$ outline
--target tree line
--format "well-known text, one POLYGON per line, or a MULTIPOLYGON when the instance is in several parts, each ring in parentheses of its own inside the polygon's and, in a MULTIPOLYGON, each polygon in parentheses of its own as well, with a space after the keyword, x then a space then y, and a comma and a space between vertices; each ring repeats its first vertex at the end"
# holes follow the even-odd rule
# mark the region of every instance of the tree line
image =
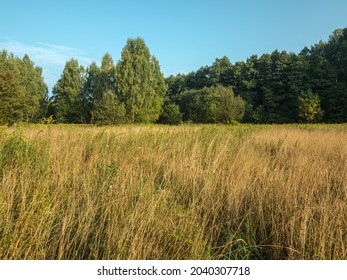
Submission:
POLYGON ((188 74, 179 74, 165 79, 169 87, 166 97, 166 102, 176 104, 180 107, 184 121, 191 120, 199 122, 215 121, 206 117, 217 101, 213 97, 213 88, 220 86, 232 88, 237 96, 241 97, 245 102, 245 111, 241 121, 257 123, 273 123, 312 122, 321 121, 331 123, 347 121, 347 28, 334 31, 327 42, 321 41, 310 48, 306 47, 298 54, 275 50, 270 54, 264 54, 260 57, 253 55, 246 60, 232 64, 228 57, 217 58, 211 66, 204 66, 197 70, 188 74))
POLYGON ((57 122, 64 123, 73 123, 112 124, 140 122, 155 122, 159 117, 162 105, 167 89, 163 74, 161 73, 158 60, 151 54, 143 39, 138 38, 134 39, 129 39, 121 54, 121 58, 115 66, 110 54, 107 53, 102 57, 101 68, 94 62, 86 69, 78 64, 78 60, 72 59, 67 62, 60 78, 54 87, 53 92, 48 109, 48 114, 53 115, 57 122))
POLYGON ((246 60, 232 64, 228 57, 217 58, 211 66, 205 66, 188 74, 178 74, 164 78, 157 59, 150 52, 142 38, 129 39, 122 51, 120 59, 115 65, 109 53, 104 54, 100 67, 94 62, 85 68, 75 59, 67 61, 62 74, 53 89, 50 98, 42 76, 42 69, 35 66, 27 54, 21 60, 4 50, 0 54, 0 124, 12 124, 19 121, 38 122, 48 117, 58 123, 84 123, 101 125, 139 122, 150 123, 156 122, 174 124, 183 122, 206 123, 231 123, 235 121, 261 123, 323 122, 331 123, 347 122, 347 28, 335 30, 326 42, 321 41, 313 46, 304 48, 299 54, 275 51, 270 54, 264 54, 260 57, 253 55, 246 60))

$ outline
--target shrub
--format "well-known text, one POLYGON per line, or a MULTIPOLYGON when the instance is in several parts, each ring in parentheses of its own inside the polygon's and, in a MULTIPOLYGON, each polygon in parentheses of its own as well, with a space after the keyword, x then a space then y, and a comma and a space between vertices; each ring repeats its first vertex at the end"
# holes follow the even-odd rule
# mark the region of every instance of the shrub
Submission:
POLYGON ((182 122, 182 114, 178 105, 173 103, 167 104, 169 105, 164 106, 161 118, 163 123, 173 125, 181 124, 182 122))
POLYGON ((219 87, 219 96, 220 94, 219 103, 219 121, 223 123, 229 124, 233 122, 233 121, 237 121, 241 120, 245 112, 245 108, 246 102, 239 96, 235 96, 231 87, 227 88, 223 87, 219 87))
POLYGON ((323 110, 321 109, 320 102, 318 95, 314 94, 310 91, 306 91, 308 92, 302 92, 298 98, 298 115, 300 119, 301 120, 308 123, 314 123, 320 121, 323 116, 323 110))

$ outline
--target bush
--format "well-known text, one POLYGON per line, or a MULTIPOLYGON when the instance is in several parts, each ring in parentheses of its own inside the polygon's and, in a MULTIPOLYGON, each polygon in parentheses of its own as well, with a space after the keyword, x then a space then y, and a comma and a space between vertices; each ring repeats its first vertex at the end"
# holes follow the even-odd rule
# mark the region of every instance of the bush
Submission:
POLYGON ((308 92, 302 92, 298 98, 298 115, 300 119, 301 120, 308 123, 314 123, 320 121, 323 116, 323 110, 321 109, 320 102, 318 95, 314 94, 310 91, 306 91, 308 92))
POLYGON ((238 121, 241 120, 245 112, 245 108, 246 102, 239 96, 235 96, 231 87, 227 88, 223 87, 220 87, 219 90, 220 99, 219 102, 219 121, 223 123, 230 124, 234 121, 238 121))
POLYGON ((94 103, 94 107, 92 111, 92 123, 98 125, 105 125, 120 124, 125 122, 125 114, 126 112, 124 104, 119 102, 111 91, 106 91, 102 99, 99 100, 94 103))
POLYGON ((170 104, 164 106, 161 118, 163 124, 177 125, 182 123, 182 114, 178 105, 174 103, 170 103, 170 104))

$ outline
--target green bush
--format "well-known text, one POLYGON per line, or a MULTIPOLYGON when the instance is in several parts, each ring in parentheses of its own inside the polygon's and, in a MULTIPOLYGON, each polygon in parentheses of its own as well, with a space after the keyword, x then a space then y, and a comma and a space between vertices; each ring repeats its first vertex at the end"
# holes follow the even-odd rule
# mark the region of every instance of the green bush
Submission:
POLYGON ((164 106, 161 118, 163 123, 166 124, 174 125, 181 124, 182 122, 182 114, 178 105, 174 103, 169 103, 169 104, 164 106))
POLYGON ((238 121, 241 120, 244 115, 245 111, 245 107, 246 103, 240 96, 236 96, 233 91, 231 87, 227 88, 223 87, 219 87, 219 96, 220 94, 219 103, 219 118, 220 122, 228 124, 232 124, 234 121, 238 121))
POLYGON ((298 115, 300 120, 309 123, 314 123, 320 121, 323 116, 324 113, 322 109, 321 109, 319 96, 315 94, 310 91, 306 91, 308 92, 301 92, 300 96, 298 98, 298 115))

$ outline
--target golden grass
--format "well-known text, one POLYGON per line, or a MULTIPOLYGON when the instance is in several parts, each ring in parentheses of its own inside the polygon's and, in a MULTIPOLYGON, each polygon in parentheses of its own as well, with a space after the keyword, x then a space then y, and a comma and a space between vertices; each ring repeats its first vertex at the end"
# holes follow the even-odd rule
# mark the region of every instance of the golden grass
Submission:
POLYGON ((241 126, 233 127, 213 125, 151 126, 89 127, 66 125, 36 125, 21 129, 2 129, 0 135, 0 259, 347 259, 347 125, 293 126, 241 126))

